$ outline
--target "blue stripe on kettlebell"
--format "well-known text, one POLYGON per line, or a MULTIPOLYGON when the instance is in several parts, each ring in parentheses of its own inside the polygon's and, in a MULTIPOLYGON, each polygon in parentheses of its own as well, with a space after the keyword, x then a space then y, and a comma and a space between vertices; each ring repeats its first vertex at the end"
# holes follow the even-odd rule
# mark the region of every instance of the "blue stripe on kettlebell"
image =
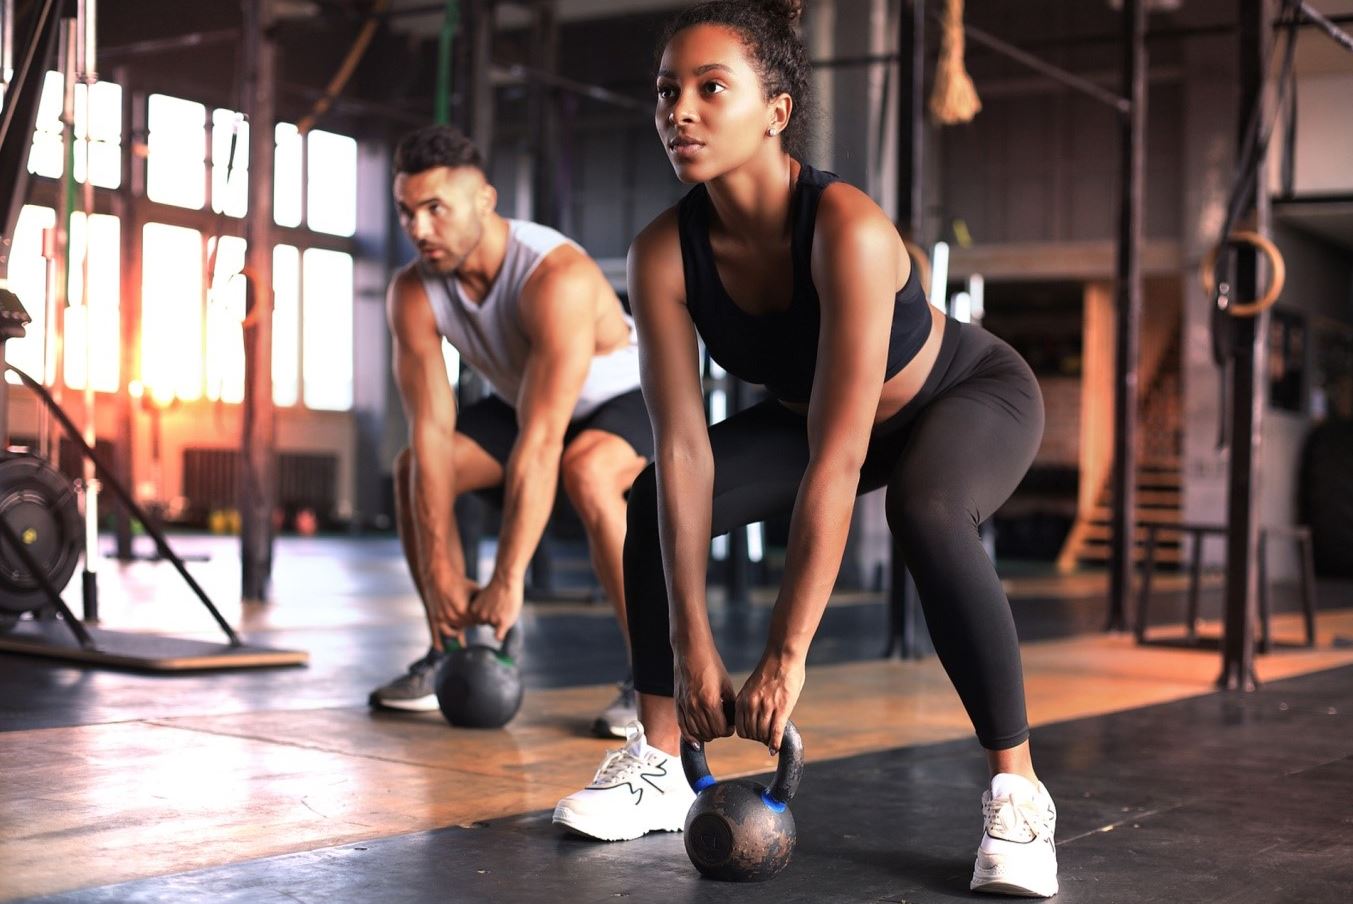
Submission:
POLYGON ((763 790, 760 795, 763 802, 768 808, 777 813, 781 813, 785 811, 787 805, 771 796, 768 790, 763 790))
POLYGON ((692 789, 697 793, 701 792, 717 783, 717 780, 710 775, 706 775, 698 778, 692 789))

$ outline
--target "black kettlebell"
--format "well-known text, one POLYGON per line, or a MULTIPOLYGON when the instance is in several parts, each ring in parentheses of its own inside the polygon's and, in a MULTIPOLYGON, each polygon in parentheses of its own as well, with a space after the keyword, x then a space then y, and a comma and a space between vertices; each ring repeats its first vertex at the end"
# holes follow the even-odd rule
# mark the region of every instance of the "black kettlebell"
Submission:
POLYGON ((449 724, 456 727, 483 728, 498 728, 508 723, 516 714, 522 704, 523 692, 519 662, 522 650, 522 640, 519 625, 514 625, 507 633, 501 646, 497 647, 482 643, 471 643, 464 646, 452 639, 447 640, 447 654, 439 668, 436 680, 436 694, 441 712, 449 724))
POLYGON ((684 827, 686 850, 691 861, 704 876, 725 881, 762 881, 774 877, 789 864, 796 841, 795 821, 787 805, 798 789, 803 770, 803 749, 801 736, 791 721, 784 728, 775 778, 769 788, 749 780, 716 781, 710 774, 704 750, 683 740, 681 747, 682 768, 697 797, 687 814, 684 827))

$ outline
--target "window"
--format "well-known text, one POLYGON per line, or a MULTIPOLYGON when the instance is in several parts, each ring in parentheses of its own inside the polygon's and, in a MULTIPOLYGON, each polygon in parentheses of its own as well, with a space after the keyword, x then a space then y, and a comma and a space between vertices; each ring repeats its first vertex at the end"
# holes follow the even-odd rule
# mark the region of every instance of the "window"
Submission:
POLYGON ((69 290, 70 306, 64 310, 64 377, 66 385, 73 389, 84 389, 86 376, 86 310, 83 304, 84 268, 81 264, 87 246, 92 248, 88 263, 89 285, 89 327, 96 338, 90 353, 94 389, 103 392, 116 392, 119 386, 120 356, 120 316, 119 312, 121 244, 119 219, 113 216, 93 214, 87 225, 83 213, 73 214, 71 225, 71 257, 75 264, 71 269, 69 290))
MULTIPOLYGON (((82 183, 86 177, 86 152, 94 186, 117 189, 121 183, 122 88, 113 82, 99 82, 91 86, 76 84, 75 89, 75 126, 74 175, 82 183), (89 101, 91 93, 93 98, 92 118, 89 101)), ((64 153, 62 138, 63 79, 59 72, 48 71, 45 76, 36 118, 34 138, 28 165, 29 173, 59 179, 64 173, 64 153)))
POLYGON ((48 262, 43 256, 43 231, 55 224, 55 212, 50 208, 26 205, 19 212, 11 248, 8 275, 10 289, 17 295, 31 318, 24 336, 6 343, 6 360, 35 379, 50 382, 43 374, 46 305, 48 282, 48 262))
POLYGON ((275 127, 276 146, 274 180, 274 220, 279 226, 298 227, 302 222, 302 204, 304 183, 303 160, 303 139, 293 124, 279 123, 275 127))
POLYGON ((229 110, 215 109, 212 116, 212 211, 238 217, 246 216, 248 204, 249 127, 242 114, 229 110))
MULTIPOLYGON (((89 230, 93 233, 93 252, 89 262, 90 298, 94 335, 98 338, 92 350, 95 390, 110 392, 117 391, 120 366, 120 319, 119 308, 120 280, 120 221, 114 216, 94 214, 87 231, 84 213, 74 212, 71 225, 71 255, 75 262, 70 275, 69 296, 73 304, 64 310, 64 383, 73 390, 85 388, 85 310, 83 306, 84 274, 82 260, 89 230)), ((10 342, 6 348, 7 360, 29 375, 50 385, 55 374, 55 359, 45 347, 50 263, 43 255, 43 231, 56 225, 54 210, 26 204, 19 214, 10 256, 9 286, 19 297, 31 319, 22 338, 10 342)))
POLYGON ((340 236, 352 236, 356 230, 357 143, 351 138, 314 129, 307 136, 307 224, 312 230, 340 236))
POLYGON ((158 223, 146 223, 143 234, 142 324, 142 383, 154 399, 167 400, 176 397, 187 400, 201 398, 203 379, 202 355, 203 287, 203 243, 201 233, 193 229, 158 223))
POLYGON ((357 142, 349 137, 315 129, 303 137, 292 124, 280 123, 276 127, 276 148, 274 182, 274 220, 279 225, 298 228, 303 223, 314 231, 346 237, 354 235, 356 230, 357 142))
POLYGON ((279 406, 293 406, 299 401, 300 311, 300 252, 295 246, 279 245, 274 248, 273 263, 274 301, 273 324, 273 387, 274 403, 279 406))
POLYGON ((245 309, 247 286, 244 272, 247 243, 239 237, 226 236, 208 241, 208 257, 215 253, 215 261, 208 289, 205 321, 206 327, 206 395, 207 399, 237 403, 243 401, 244 381, 244 355, 242 325, 245 309))
POLYGON ((204 105, 170 96, 155 94, 148 98, 148 152, 146 182, 146 195, 153 201, 193 209, 202 209, 206 200, 206 136, 205 132, 206 110, 204 105))
POLYGON ((350 254, 320 249, 307 249, 303 255, 302 280, 302 353, 303 399, 308 408, 326 410, 349 410, 353 402, 353 260, 350 254))

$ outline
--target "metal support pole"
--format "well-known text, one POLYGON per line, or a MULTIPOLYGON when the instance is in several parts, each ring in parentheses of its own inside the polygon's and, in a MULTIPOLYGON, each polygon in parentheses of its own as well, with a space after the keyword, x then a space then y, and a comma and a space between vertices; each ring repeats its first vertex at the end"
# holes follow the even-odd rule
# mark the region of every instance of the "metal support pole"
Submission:
POLYGON ((492 0, 468 0, 464 40, 468 58, 467 63, 468 74, 463 91, 466 102, 465 126, 469 136, 488 158, 492 153, 494 122, 494 91, 491 75, 492 40, 494 31, 494 12, 492 0))
MULTIPOLYGON (((96 62, 97 0, 79 0, 77 7, 78 50, 77 57, 77 76, 85 91, 84 179, 82 189, 82 210, 84 217, 84 240, 81 252, 81 305, 83 323, 84 411, 83 439, 90 448, 96 448, 97 438, 93 364, 94 330, 89 266, 93 243, 94 194, 91 161, 93 109, 92 87, 98 81, 96 62)), ((82 586, 83 616, 86 621, 97 622, 99 618, 97 575, 99 557, 98 540, 98 503, 100 487, 93 462, 86 457, 83 461, 81 492, 85 521, 85 551, 83 559, 82 586)))
POLYGON ((1125 0, 1123 11, 1124 91, 1131 103, 1121 122, 1120 175, 1121 196, 1117 256, 1115 390, 1115 420, 1112 529, 1110 568, 1110 602, 1105 630, 1120 631, 1128 629, 1127 602, 1131 594, 1136 490, 1136 424, 1138 401, 1139 344, 1142 298, 1140 250, 1143 234, 1147 56, 1145 48, 1146 0, 1125 0))
POLYGON ((925 38, 925 0, 911 0, 911 15, 903 8, 899 17, 898 54, 900 72, 909 76, 899 94, 900 103, 898 126, 901 132, 898 137, 897 185, 898 191, 897 216, 905 228, 911 241, 924 245, 923 229, 923 162, 925 98, 924 94, 925 38))
MULTIPOLYGON (((134 487, 135 416, 134 407, 140 399, 133 399, 131 384, 139 377, 141 286, 142 224, 136 214, 136 199, 145 163, 145 157, 128 153, 123 155, 121 186, 114 198, 113 205, 120 222, 121 260, 119 389, 116 398, 116 445, 115 468, 119 479, 125 486, 134 487)), ((114 70, 114 79, 122 88, 122 148, 132 148, 143 133, 144 97, 134 92, 129 67, 121 66, 114 70)), ((122 562, 133 559, 133 543, 130 512, 124 504, 115 508, 116 558, 122 562)))
POLYGON ((13 79, 14 73, 13 42, 13 20, 15 13, 15 0, 3 0, 0 4, 0 107, 4 106, 9 86, 13 79))
POLYGON ((434 103, 434 122, 441 125, 450 124, 450 98, 452 86, 453 40, 459 24, 459 10, 457 0, 446 0, 443 11, 443 19, 438 38, 438 66, 436 76, 434 103))
POLYGON ((250 128, 249 216, 246 223, 248 292, 244 335, 245 367, 240 495, 241 527, 242 595, 245 600, 266 601, 271 575, 273 533, 272 516, 276 493, 276 451, 275 414, 272 389, 272 343, 273 297, 272 260, 274 103, 276 79, 276 47, 270 35, 272 21, 271 0, 244 0, 244 96, 250 128))
MULTIPOLYGON (((558 226, 563 218, 557 201, 560 123, 551 88, 541 81, 532 82, 528 104, 528 122, 534 125, 535 139, 531 149, 534 166, 532 185, 533 219, 545 225, 558 226)), ((536 7, 532 33, 533 59, 539 69, 552 74, 557 68, 559 30, 553 2, 544 2, 536 7)))
MULTIPOLYGON (((1254 631, 1258 591, 1257 563, 1259 538, 1260 454, 1262 437, 1264 348, 1262 339, 1266 334, 1269 316, 1265 312, 1256 318, 1234 318, 1235 340, 1230 372, 1231 435, 1226 546, 1226 606, 1223 623, 1222 667, 1217 686, 1230 690, 1253 690, 1257 685, 1254 669, 1255 640, 1254 631)), ((1256 110, 1260 122, 1266 121, 1261 105, 1267 103, 1265 81, 1271 50, 1273 11, 1270 0, 1238 0, 1241 143, 1251 110, 1256 110)), ((1255 299, 1260 278, 1258 252, 1245 245, 1237 251, 1233 298, 1255 299)), ((1261 162, 1255 169, 1253 224, 1256 232, 1266 236, 1270 227, 1266 168, 1261 162)))

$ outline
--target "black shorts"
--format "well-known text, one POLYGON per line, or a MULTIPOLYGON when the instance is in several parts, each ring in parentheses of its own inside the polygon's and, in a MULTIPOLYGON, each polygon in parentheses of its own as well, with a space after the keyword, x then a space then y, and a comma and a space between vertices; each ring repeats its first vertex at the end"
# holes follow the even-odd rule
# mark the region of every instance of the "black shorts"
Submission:
MULTIPOLYGON (((611 433, 626 441, 640 455, 650 460, 653 455, 653 442, 650 422, 641 391, 635 389, 608 400, 588 415, 574 420, 569 424, 565 436, 565 446, 583 431, 593 429, 611 433)), ((514 409, 499 397, 493 394, 461 408, 458 414, 456 430, 476 443, 501 465, 505 466, 518 435, 517 415, 514 409)))

